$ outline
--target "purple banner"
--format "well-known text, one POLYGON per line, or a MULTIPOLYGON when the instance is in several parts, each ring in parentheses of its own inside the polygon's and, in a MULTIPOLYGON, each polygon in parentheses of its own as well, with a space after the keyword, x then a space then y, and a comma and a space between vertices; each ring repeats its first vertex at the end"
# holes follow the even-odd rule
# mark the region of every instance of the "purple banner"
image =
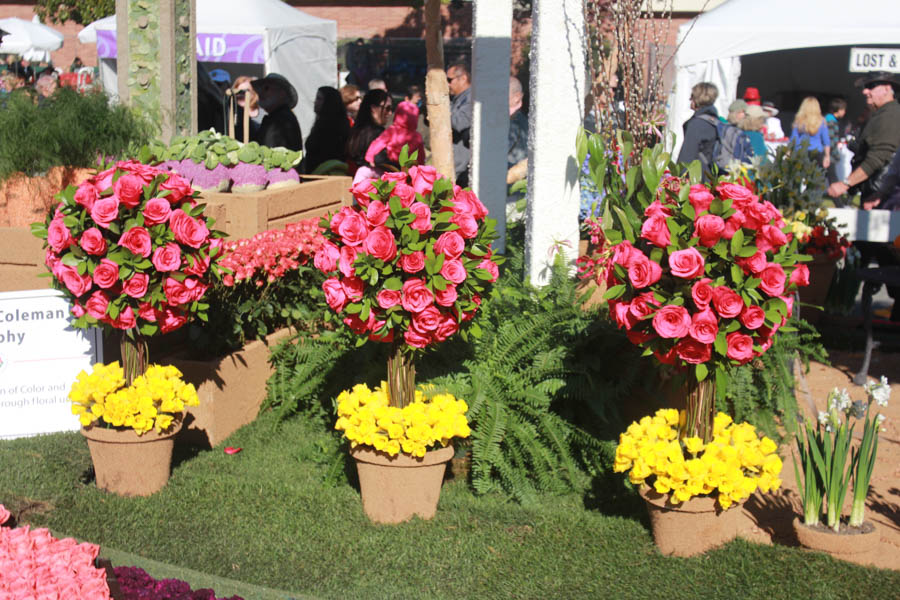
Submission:
MULTIPOLYGON (((217 62, 255 64, 265 64, 263 37, 257 34, 212 34, 198 33, 196 39, 196 46, 197 60, 204 62, 217 62)), ((97 30, 97 50, 99 58, 117 58, 117 45, 116 32, 108 30, 97 30)))

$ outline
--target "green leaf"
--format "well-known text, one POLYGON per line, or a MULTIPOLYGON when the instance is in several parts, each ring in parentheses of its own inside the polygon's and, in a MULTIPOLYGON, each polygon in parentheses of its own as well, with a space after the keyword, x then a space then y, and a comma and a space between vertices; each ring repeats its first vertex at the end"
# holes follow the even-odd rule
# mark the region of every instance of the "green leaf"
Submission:
POLYGON ((733 281, 737 285, 743 284, 744 277, 742 268, 738 265, 732 263, 731 270, 731 277, 733 281))
POLYGON ((706 377, 708 373, 708 369, 706 365, 702 363, 696 365, 695 370, 696 378, 698 382, 703 381, 706 377))
POLYGON ((401 290, 402 286, 402 280, 398 277, 393 277, 386 279, 383 285, 383 288, 388 290, 397 291, 401 290))
POLYGON ((744 235, 742 229, 738 229, 734 234, 731 240, 730 245, 732 255, 739 256, 744 243, 744 235))
POLYGON ((624 294, 626 290, 626 286, 624 284, 621 284, 610 287, 604 294, 603 297, 604 300, 616 299, 620 297, 624 294))

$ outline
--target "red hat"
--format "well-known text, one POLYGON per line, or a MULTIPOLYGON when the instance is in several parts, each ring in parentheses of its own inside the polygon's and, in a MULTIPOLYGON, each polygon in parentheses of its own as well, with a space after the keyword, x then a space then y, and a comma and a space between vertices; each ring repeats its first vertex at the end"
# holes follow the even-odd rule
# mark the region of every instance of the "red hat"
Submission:
POLYGON ((750 105, 760 105, 761 101, 759 90, 755 87, 748 87, 745 91, 744 98, 745 102, 750 105))

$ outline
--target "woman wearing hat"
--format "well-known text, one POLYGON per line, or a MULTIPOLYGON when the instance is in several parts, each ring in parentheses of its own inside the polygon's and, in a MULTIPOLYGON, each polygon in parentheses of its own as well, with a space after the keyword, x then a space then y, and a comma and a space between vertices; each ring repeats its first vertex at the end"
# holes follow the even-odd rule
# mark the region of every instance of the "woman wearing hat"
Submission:
POLYGON ((266 77, 252 81, 252 86, 259 98, 259 107, 267 112, 254 139, 260 144, 271 147, 283 147, 295 151, 302 150, 302 137, 300 127, 296 117, 291 110, 298 102, 298 95, 292 84, 282 75, 275 73, 270 73, 266 77))

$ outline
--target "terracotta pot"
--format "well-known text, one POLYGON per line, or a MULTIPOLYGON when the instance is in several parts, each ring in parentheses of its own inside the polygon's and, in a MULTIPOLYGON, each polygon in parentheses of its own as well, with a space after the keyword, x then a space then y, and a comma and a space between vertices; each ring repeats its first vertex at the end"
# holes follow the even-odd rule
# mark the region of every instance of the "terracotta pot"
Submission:
POLYGON ((122 496, 148 496, 158 491, 165 486, 170 476, 172 455, 174 446, 174 436, 182 429, 180 421, 171 431, 159 434, 152 430, 139 436, 132 430, 118 430, 92 426, 81 429, 81 433, 87 440, 93 462, 97 487, 122 496))
POLYGON ((454 450, 452 446, 430 451, 421 458, 415 458, 401 453, 393 457, 368 447, 358 446, 349 452, 356 462, 364 511, 371 521, 377 523, 394 524, 409 520, 415 515, 427 520, 435 516, 446 464, 454 456, 454 450))
POLYGON ((721 510, 715 497, 695 497, 679 505, 667 504, 667 496, 659 494, 651 488, 645 486, 640 489, 640 494, 647 504, 654 540, 660 551, 665 555, 688 557, 698 555, 732 540, 737 536, 741 515, 740 506, 734 505, 729 510, 721 510))
MULTIPOLYGON (((799 288, 799 296, 800 302, 817 306, 824 306, 832 280, 836 271, 837 260, 823 255, 815 255, 813 261, 807 263, 810 272, 809 277, 810 285, 799 288)), ((801 317, 812 324, 818 323, 823 314, 823 309, 803 305, 800 310, 801 317)))
POLYGON ((861 528, 855 528, 851 530, 844 528, 839 532, 835 532, 826 526, 808 527, 799 517, 794 519, 793 524, 794 531, 801 545, 809 549, 827 553, 837 558, 849 559, 872 550, 878 542, 879 534, 873 522, 867 520, 861 528))

